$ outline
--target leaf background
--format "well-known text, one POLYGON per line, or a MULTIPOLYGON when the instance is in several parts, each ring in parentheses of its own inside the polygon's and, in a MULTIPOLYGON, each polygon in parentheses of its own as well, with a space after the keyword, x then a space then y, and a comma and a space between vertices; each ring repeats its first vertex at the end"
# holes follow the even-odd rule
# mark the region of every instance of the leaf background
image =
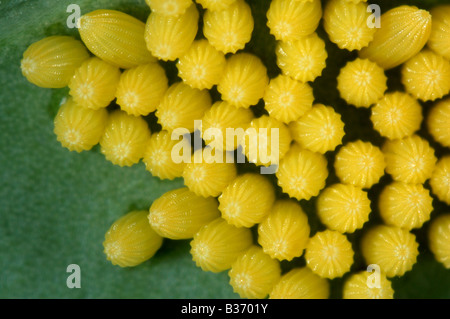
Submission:
MULTIPOLYGON (((97 146, 91 152, 73 153, 61 147, 53 134, 53 119, 61 100, 67 93, 67 89, 52 90, 39 88, 27 82, 20 72, 20 60, 25 49, 32 43, 46 36, 60 34, 68 34, 78 37, 77 31, 68 29, 65 25, 68 14, 65 8, 75 1, 25 0, 0 1, 0 298, 238 298, 229 285, 227 273, 214 274, 201 271, 192 261, 189 252, 189 241, 165 241, 162 248, 150 261, 131 269, 123 269, 111 265, 104 256, 102 244, 105 232, 116 219, 132 209, 148 209, 153 201, 165 192, 183 185, 183 180, 163 181, 152 177, 141 163, 130 168, 121 168, 106 161, 97 146), (81 289, 70 289, 66 287, 67 266, 74 263, 81 267, 81 289)), ((328 58, 326 71, 313 84, 316 102, 332 105, 341 113, 346 126, 345 142, 361 138, 380 146, 383 140, 373 130, 369 120, 370 112, 347 106, 339 97, 336 87, 336 75, 347 60, 354 58, 356 54, 338 50, 335 45, 327 41, 328 58)), ((420 244, 420 256, 412 271, 400 278, 392 279, 396 298, 450 298, 450 272, 434 260, 427 247, 426 233, 429 222, 422 229, 414 232, 420 244)), ((267 30, 265 16, 270 0, 250 0, 256 25, 252 40, 245 49, 260 56, 268 68, 269 77, 279 74, 274 55, 275 40, 267 30)), ((102 0, 98 1, 76 0, 83 13, 102 8, 110 8, 127 12, 144 21, 150 12, 143 0, 102 0)), ((381 222, 376 206, 376 199, 383 186, 391 181, 386 175, 369 194, 372 201, 373 212, 368 223, 363 230, 349 236, 354 244, 356 256, 352 271, 363 270, 365 266, 359 252, 359 238, 367 227, 381 222)), ((413 4, 426 9, 449 1, 430 0, 394 1, 373 1, 380 5, 383 12, 400 4, 413 4)), ((308 202, 302 200, 301 204, 309 217, 313 232, 323 229, 314 212, 315 199, 308 202)), ((388 72, 390 90, 401 89, 398 68, 388 72)), ((332 297, 339 298, 346 277, 331 281, 332 297)), ((432 219, 439 214, 450 211, 449 207, 435 199, 432 219)), ((176 81, 176 69, 173 63, 164 63, 171 81, 176 81)), ((282 265, 285 270, 305 264, 303 257, 282 265)), ((449 152, 431 141, 423 126, 421 136, 428 137, 439 156, 449 152)), ((332 172, 327 181, 328 185, 338 181, 332 172)), ((333 154, 328 154, 329 168, 332 168, 333 154)), ((321 25, 318 31, 321 37, 327 39, 321 25)), ((262 104, 254 108, 255 113, 262 113, 262 104)), ((244 165, 242 170, 254 170, 250 165, 244 165)), ((430 105, 424 105, 425 117, 430 105)), ((217 92, 213 92, 213 98, 218 98, 217 92)))

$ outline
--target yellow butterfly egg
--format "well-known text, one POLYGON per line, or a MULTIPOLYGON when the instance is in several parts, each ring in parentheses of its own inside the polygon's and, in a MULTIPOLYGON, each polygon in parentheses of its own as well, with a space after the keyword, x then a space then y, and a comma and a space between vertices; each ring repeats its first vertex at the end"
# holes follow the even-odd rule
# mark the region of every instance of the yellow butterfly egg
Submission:
POLYGON ((441 101, 434 106, 433 107, 430 112, 427 119, 427 127, 430 134, 432 135, 433 139, 443 146, 446 147, 450 147, 450 99, 448 98, 441 101))
POLYGON ((329 298, 330 290, 330 286, 328 280, 321 277, 315 274, 307 267, 295 268, 284 274, 275 286, 270 294, 270 299, 325 299, 329 298))
POLYGON ((211 89, 213 86, 218 84, 222 76, 223 71, 225 67, 226 61, 224 54, 219 51, 217 51, 207 40, 203 39, 201 40, 194 41, 190 48, 184 55, 180 57, 177 63, 178 74, 184 82, 194 88, 201 89, 211 89))
POLYGON ((274 187, 269 180, 262 175, 251 173, 246 173, 236 177, 223 191, 219 198, 219 206, 222 216, 228 223, 238 227, 251 227, 259 223, 268 215, 275 200, 275 192, 274 187))
POLYGON ((270 81, 264 96, 265 109, 269 112, 270 116, 278 120, 287 124, 292 121, 296 120, 311 108, 314 100, 313 91, 309 84, 297 81, 285 75, 280 75, 270 81))
POLYGON ((101 148, 101 152, 105 155, 106 159, 116 165, 122 166, 131 166, 139 162, 139 161, 143 156, 149 139, 151 134, 146 121, 143 118, 127 115, 124 111, 116 110, 110 114, 104 133, 100 141, 101 148))
POLYGON ((94 57, 85 61, 75 72, 73 77, 69 83, 70 93, 76 103, 84 107, 90 108, 95 110, 101 108, 107 107, 115 98, 117 87, 118 86, 121 74, 119 68, 108 63, 96 57, 94 57))
POLYGON ((377 102, 375 106, 371 108, 371 120, 375 130, 379 132, 382 136, 386 137, 391 140, 396 139, 400 139, 412 135, 419 130, 423 119, 422 112, 422 108, 418 101, 405 92, 393 92, 387 94, 377 102))
POLYGON ((394 299, 394 291, 391 283, 383 273, 378 273, 379 277, 378 281, 373 284, 374 286, 370 286, 368 283, 372 283, 370 276, 374 276, 370 272, 366 271, 362 271, 353 274, 346 280, 343 289, 343 299, 394 299), (379 285, 378 287, 375 285, 379 285))
POLYGON ((218 150, 234 151, 237 147, 243 136, 245 131, 254 117, 253 112, 249 109, 237 107, 224 101, 215 102, 210 109, 206 111, 202 119, 202 137, 206 144, 218 150))
POLYGON ((89 58, 89 54, 83 44, 79 41, 69 36, 51 36, 40 40, 32 44, 24 51, 21 63, 21 68, 22 74, 26 77, 28 81, 40 87, 47 88, 61 88, 67 86, 76 69, 86 60, 89 58))
POLYGON ((407 230, 411 230, 415 228, 421 228, 425 222, 430 219, 430 215, 433 210, 432 201, 429 190, 425 189, 422 184, 410 184, 398 182, 394 182, 384 188, 379 198, 379 208, 380 214, 386 224, 403 228, 407 230))
POLYGON ((448 205, 450 205, 450 156, 445 156, 440 158, 435 167, 433 171, 432 175, 430 179, 430 184, 433 195, 434 193, 440 201, 444 202, 448 205))
POLYGON ((353 258, 354 254, 351 243, 348 240, 346 236, 337 231, 330 230, 326 230, 321 232, 316 233, 309 241, 306 248, 305 257, 307 265, 313 272, 323 278, 327 278, 331 279, 341 277, 350 270, 353 263, 353 258))
POLYGON ((131 115, 137 116, 141 115, 145 116, 154 111, 155 111, 166 91, 168 87, 168 81, 164 70, 158 63, 150 63, 126 70, 121 75, 116 94, 117 99, 116 103, 121 106, 119 107, 124 111, 131 115))
POLYGON ((325 188, 325 181, 328 176, 327 161, 325 157, 322 154, 310 151, 302 148, 297 144, 293 144, 290 149, 281 161, 276 175, 278 181, 278 185, 281 187, 283 192, 298 200, 304 199, 308 200, 313 196, 317 196, 321 189, 325 188))
POLYGON ((360 58, 371 60, 386 70, 393 68, 405 62, 420 52, 427 42, 431 32, 431 16, 429 12, 413 6, 402 5, 392 9, 381 15, 380 20, 381 27, 375 32, 373 41, 359 52, 360 58))
POLYGON ((279 41, 276 48, 277 64, 282 71, 282 73, 302 82, 314 81, 322 72, 326 65, 326 60, 328 56, 325 46, 325 42, 315 33, 301 38, 297 40, 287 42, 279 41))
MULTIPOLYGON (((162 179, 167 179, 172 180, 178 177, 182 177, 183 172, 186 163, 182 161, 180 162, 174 161, 172 154, 173 151, 179 143, 186 143, 185 148, 191 150, 191 145, 185 140, 180 141, 171 139, 171 134, 166 131, 161 131, 152 135, 147 144, 143 157, 143 161, 146 166, 146 170, 150 172, 152 175, 162 179)), ((187 157, 190 158, 191 154, 190 152, 187 157)), ((184 154, 176 154, 182 157, 184 154)))
POLYGON ((292 139, 288 127, 283 123, 266 115, 264 115, 256 119, 252 120, 243 137, 241 143, 245 154, 250 163, 254 163, 259 166, 278 165, 280 160, 283 158, 289 149, 292 139))
POLYGON ((434 154, 434 150, 426 140, 417 135, 413 135, 405 138, 385 142, 382 149, 386 163, 386 172, 391 175, 394 180, 407 183, 423 183, 431 177, 434 168, 437 160, 434 154))
POLYGON ((237 259, 238 257, 252 246, 253 242, 251 230, 247 228, 238 228, 230 224, 222 218, 217 218, 200 229, 191 242, 191 253, 193 261, 204 271, 210 271, 216 273, 229 269, 237 259))
POLYGON ((369 142, 364 142, 359 140, 345 144, 336 155, 334 166, 336 173, 342 183, 351 184, 358 187, 368 189, 378 182, 384 174, 385 168, 386 166, 383 153, 380 149, 369 142))
POLYGON ((281 270, 279 262, 271 258, 259 247, 254 245, 237 258, 237 259, 232 265, 228 273, 230 280, 230 284, 233 288, 234 292, 238 293, 241 298, 256 299, 264 299, 272 290, 273 286, 277 283, 281 276, 281 270))
POLYGON ((90 150, 94 145, 98 144, 103 134, 108 118, 108 114, 105 109, 93 110, 82 107, 74 102, 72 98, 69 98, 60 108, 54 120, 54 132, 62 146, 72 151, 80 152, 86 150, 90 150))
POLYGON ((192 0, 146 0, 147 5, 150 7, 151 11, 162 15, 173 16, 178 16, 185 13, 188 8, 192 5, 192 0))
POLYGON ((430 12, 432 16, 432 22, 431 33, 428 42, 428 47, 438 54, 442 56, 447 59, 450 59, 450 48, 448 44, 450 41, 450 5, 441 5, 433 7, 430 12))
POLYGON ((79 32, 82 40, 87 47, 94 55, 111 64, 121 68, 129 68, 155 61, 155 59, 147 49, 144 39, 144 34, 145 24, 141 21, 129 15, 119 11, 113 10, 105 10, 96 10, 82 16, 79 21, 79 32))
POLYGON ((369 60, 356 58, 358 59, 347 63, 346 66, 341 69, 338 78, 338 89, 341 97, 349 104, 351 104, 357 107, 363 107, 367 108, 376 103, 379 99, 383 97, 384 93, 387 89, 387 78, 384 73, 384 70, 375 63, 369 60))
POLYGON ((235 2, 237 0, 197 0, 196 2, 202 5, 203 8, 213 11, 220 11, 225 9, 235 2))
POLYGON ((166 92, 161 102, 157 108, 156 115, 158 119, 158 123, 162 126, 163 130, 171 132, 178 128, 183 128, 189 130, 190 133, 194 132, 194 121, 202 118, 204 114, 211 106, 211 98, 208 91, 195 89, 182 82, 179 82, 172 84, 166 92))
POLYGON ((184 179, 184 184, 197 195, 205 197, 218 197, 222 192, 237 176, 237 170, 232 155, 224 154, 220 151, 215 150, 208 147, 204 147, 206 148, 197 150, 192 157, 191 163, 186 164, 182 175, 184 179))
POLYGON ((356 230, 362 228, 364 224, 369 220, 369 215, 371 211, 370 202, 367 193, 360 188, 352 185, 338 183, 328 187, 319 195, 317 203, 317 213, 322 223, 332 230, 336 230, 342 233, 352 233, 356 230))
POLYGON ((272 0, 269 9, 267 12, 267 25, 270 29, 270 33, 274 35, 276 40, 287 41, 297 40, 302 37, 312 34, 317 28, 322 15, 322 9, 320 0, 307 1, 287 0, 272 0))
POLYGON ((168 60, 173 61, 182 56, 190 47, 194 40, 198 30, 198 24, 199 14, 195 5, 193 3, 184 13, 178 16, 168 16, 154 12, 151 13, 145 25, 145 40, 148 50, 156 57, 161 60, 168 61, 168 60))
POLYGON ((293 139, 303 148, 316 152, 324 154, 329 151, 334 151, 336 147, 342 143, 342 139, 345 135, 344 124, 341 119, 341 115, 335 111, 332 107, 326 106, 322 104, 316 104, 313 107, 297 120, 290 123, 289 128, 293 139))
POLYGON ((367 46, 373 39, 376 28, 371 28, 368 23, 368 19, 371 13, 366 11, 368 6, 358 1, 338 0, 333 0, 328 2, 325 8, 323 17, 324 27, 332 43, 337 44, 340 49, 346 49, 350 51, 357 50, 367 46))
POLYGON ((222 10, 206 10, 206 11, 203 17, 203 31, 204 35, 211 45, 225 54, 230 53, 236 53, 236 51, 244 48, 246 44, 250 41, 254 26, 254 22, 250 6, 243 0, 237 0, 229 4, 222 10))
POLYGON ((147 215, 147 211, 132 211, 119 219, 112 224, 105 236, 105 241, 103 242, 104 252, 113 265, 118 265, 121 267, 134 267, 150 259, 159 249, 162 245, 164 239, 156 233, 148 223, 147 215))
POLYGON ((408 271, 411 270, 417 259, 419 253, 415 235, 402 228, 391 226, 379 225, 370 229, 363 236, 361 244, 362 253, 365 259, 367 264, 375 264, 379 266, 381 270, 385 273, 387 277, 402 276, 408 271))
POLYGON ((300 257, 303 253, 310 235, 310 227, 308 223, 308 218, 299 204, 291 200, 277 200, 274 204, 269 214, 258 226, 258 242, 262 247, 265 253, 274 259, 291 261, 294 257, 300 257))
POLYGON ((402 68, 402 83, 404 84, 406 91, 416 98, 425 101, 433 101, 442 97, 450 92, 450 62, 443 57, 429 50, 424 50, 406 62, 402 68))
POLYGON ((428 234, 429 240, 429 244, 430 248, 434 255, 437 261, 443 264, 446 269, 450 269, 450 214, 447 213, 439 216, 433 220, 430 226, 428 234))
POLYGON ((205 198, 197 195, 185 187, 173 190, 165 193, 153 202, 149 210, 148 220, 155 231, 163 237, 175 240, 192 238, 202 227, 220 216, 218 209, 217 199, 211 198, 205 198))
POLYGON ((227 59, 226 65, 220 81, 217 88, 221 94, 223 100, 228 102, 233 105, 240 107, 248 108, 252 105, 256 105, 260 99, 264 96, 266 88, 269 82, 269 79, 267 75, 267 69, 258 57, 249 53, 238 53, 227 59))

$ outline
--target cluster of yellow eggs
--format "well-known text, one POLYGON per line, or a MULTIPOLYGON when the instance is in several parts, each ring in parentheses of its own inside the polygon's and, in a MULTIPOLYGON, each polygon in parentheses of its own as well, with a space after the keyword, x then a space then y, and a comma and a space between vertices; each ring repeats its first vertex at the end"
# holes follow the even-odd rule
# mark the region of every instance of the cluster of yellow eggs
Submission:
MULTIPOLYGON (((76 152, 89 150, 98 143, 106 159, 119 166, 130 166, 143 160, 147 170, 160 179, 184 178, 185 187, 170 191, 154 201, 148 211, 132 211, 114 223, 105 236, 104 250, 108 260, 122 267, 136 266, 151 258, 161 246, 164 238, 174 240, 191 239, 191 254, 196 265, 205 271, 218 272, 229 270, 230 284, 242 298, 328 298, 330 293, 329 279, 342 277, 350 271, 354 261, 354 248, 346 235, 363 228, 372 212, 368 192, 387 173, 394 179, 381 193, 377 203, 383 223, 364 232, 360 248, 366 263, 378 265, 381 271, 378 288, 368 286, 369 272, 354 272, 344 284, 343 298, 391 298, 395 295, 389 279, 411 270, 419 253, 416 238, 411 232, 430 220, 433 199, 424 183, 428 180, 432 193, 441 201, 450 205, 450 156, 436 158, 434 150, 426 139, 416 134, 423 122, 421 101, 437 101, 427 119, 427 129, 435 141, 450 148, 450 98, 445 99, 450 89, 450 6, 437 7, 430 13, 412 6, 400 6, 382 14, 379 28, 369 25, 371 15, 364 0, 329 0, 322 9, 321 0, 272 0, 267 13, 267 26, 277 41, 276 54, 280 74, 270 80, 262 60, 254 54, 242 51, 252 38, 254 23, 250 6, 242 0, 146 0, 152 11, 146 23, 116 10, 97 10, 83 15, 78 22, 81 41, 65 36, 52 36, 32 44, 24 53, 21 65, 24 76, 32 83, 45 88, 69 87, 70 95, 55 117, 54 131, 61 145, 76 152), (373 127, 386 141, 382 147, 358 139, 341 146, 345 133, 340 114, 331 106, 316 103, 310 83, 322 74, 328 57, 324 40, 315 32, 321 20, 330 40, 343 50, 358 51, 359 56, 341 69, 336 83, 340 96, 351 107, 370 108, 373 127), (245 140, 219 140, 206 134, 208 128, 216 128, 225 135, 226 129, 278 129, 278 154, 264 157, 250 154, 245 140), (243 148, 248 161, 259 166, 277 165, 276 178, 278 185, 291 199, 277 199, 275 186, 265 175, 254 173, 239 174, 233 156, 243 148), (189 143, 172 139, 177 128, 185 128, 190 134, 197 130, 194 120, 201 120, 205 147, 194 151, 189 143), (327 229, 312 235, 308 219, 299 202, 317 196, 317 216, 327 229), (405 91, 388 92, 386 70, 400 66, 405 91), (325 154, 337 150, 333 168, 340 182, 326 187, 328 164, 325 154), (158 61, 175 61, 180 81, 170 85, 164 69, 158 61), (280 262, 304 256, 307 266, 282 273, 280 262), (152 133, 144 117, 154 112, 162 129, 152 133), (173 161, 174 149, 188 152, 190 163, 173 161), (266 114, 256 118, 250 107, 263 100, 266 114), (213 103, 209 90, 216 87, 222 99, 213 103), (201 16, 204 38, 196 39, 201 16), (115 103, 120 108, 111 111, 107 107, 115 103)), ((450 214, 441 214, 432 221, 429 233, 430 248, 439 262, 450 269, 450 214)))

